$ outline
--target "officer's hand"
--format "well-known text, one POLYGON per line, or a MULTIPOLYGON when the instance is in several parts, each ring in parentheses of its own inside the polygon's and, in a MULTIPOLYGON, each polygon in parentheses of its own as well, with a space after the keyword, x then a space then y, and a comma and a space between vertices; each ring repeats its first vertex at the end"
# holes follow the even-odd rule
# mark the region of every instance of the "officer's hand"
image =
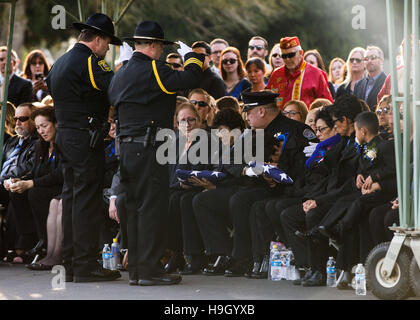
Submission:
POLYGON ((120 221, 118 215, 116 204, 116 198, 112 198, 114 199, 110 199, 109 210, 109 215, 110 219, 112 219, 120 223, 120 221))
POLYGON ((122 62, 128 60, 132 57, 133 51, 133 50, 130 45, 126 42, 125 43, 124 41, 122 46, 120 46, 120 55, 119 60, 122 62))
POLYGON ((271 187, 275 187, 277 183, 276 184, 275 180, 263 173, 262 175, 264 179, 268 184, 271 187))
POLYGON ((364 177, 362 176, 364 175, 358 174, 356 180, 356 187, 359 189, 361 189, 365 181, 364 177))
POLYGON ((179 47, 181 48, 177 49, 177 51, 183 58, 187 53, 192 52, 192 48, 191 48, 185 44, 181 41, 178 41, 178 44, 181 46, 179 47))

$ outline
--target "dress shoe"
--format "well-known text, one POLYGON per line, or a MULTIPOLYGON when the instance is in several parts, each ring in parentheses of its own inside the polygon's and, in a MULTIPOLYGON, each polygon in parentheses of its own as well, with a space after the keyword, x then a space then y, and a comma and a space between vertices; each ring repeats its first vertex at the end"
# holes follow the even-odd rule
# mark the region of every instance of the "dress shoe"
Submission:
POLYGON ((179 273, 182 275, 192 275, 201 274, 208 261, 208 257, 207 257, 203 255, 193 255, 191 258, 189 263, 187 263, 186 267, 179 273))
POLYGON ((37 244, 36 244, 34 248, 25 253, 31 256, 35 256, 36 254, 40 254, 43 249, 44 249, 45 253, 46 251, 45 244, 43 240, 39 240, 37 244))
POLYGON ((259 267, 256 271, 254 270, 256 266, 255 263, 250 278, 257 279, 266 279, 268 278, 269 262, 269 256, 266 255, 261 262, 259 267))
POLYGON ((163 274, 163 275, 145 279, 139 279, 138 281, 138 285, 143 286, 147 286, 166 285, 173 285, 181 283, 182 277, 178 275, 171 275, 163 274))
POLYGON ((351 276, 350 272, 346 271, 342 271, 338 279, 337 280, 336 287, 340 290, 349 290, 353 289, 351 286, 351 276))
POLYGON ((301 285, 302 283, 302 282, 306 281, 312 277, 313 273, 311 269, 308 269, 303 276, 303 277, 300 278, 293 281, 293 285, 301 285))
POLYGON ((309 238, 309 234, 307 232, 299 231, 301 230, 296 230, 295 233, 296 236, 304 240, 307 240, 309 238))
POLYGON ((337 241, 339 244, 341 241, 341 233, 340 224, 338 223, 333 226, 334 227, 328 228, 324 226, 319 226, 318 229, 321 234, 328 238, 330 238, 337 241))
POLYGON ((164 268, 166 274, 167 273, 173 273, 177 271, 178 270, 183 270, 186 264, 185 260, 182 254, 178 253, 174 253, 170 258, 164 268))
POLYGON ((213 265, 209 265, 205 268, 204 268, 202 273, 205 275, 213 276, 220 275, 224 275, 226 269, 230 266, 231 262, 231 258, 228 256, 218 256, 218 257, 213 265))
POLYGON ((321 272, 317 271, 315 271, 309 279, 302 281, 302 286, 307 287, 321 286, 325 286, 326 285, 325 281, 325 277, 321 272))
POLYGON ((40 271, 51 270, 53 266, 51 265, 47 265, 40 263, 33 263, 25 265, 25 267, 31 270, 38 271, 40 271))
POLYGON ((261 262, 255 262, 254 261, 253 266, 249 273, 245 273, 245 277, 250 278, 256 278, 258 276, 260 268, 261 268, 261 262))
POLYGON ((230 268, 225 271, 225 276, 228 277, 238 277, 245 276, 245 274, 250 273, 252 269, 252 261, 251 263, 247 261, 242 261, 238 260, 240 261, 236 261, 230 268))
POLYGON ((81 282, 92 282, 107 281, 111 281, 117 279, 121 277, 121 274, 117 271, 110 270, 99 267, 99 268, 87 274, 79 275, 75 275, 74 278, 74 282, 78 283, 81 282))

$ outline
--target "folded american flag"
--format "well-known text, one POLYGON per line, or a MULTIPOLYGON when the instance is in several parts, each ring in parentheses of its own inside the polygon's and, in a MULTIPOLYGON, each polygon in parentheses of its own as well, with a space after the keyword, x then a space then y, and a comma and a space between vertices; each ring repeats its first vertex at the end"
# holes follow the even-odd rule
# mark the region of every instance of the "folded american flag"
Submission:
POLYGON ((262 173, 271 178, 275 181, 280 184, 292 184, 293 180, 282 170, 272 165, 266 164, 261 164, 263 163, 253 161, 249 163, 249 167, 254 168, 258 168, 258 169, 253 172, 257 173, 261 172, 259 168, 262 168, 262 173))
POLYGON ((176 173, 178 180, 179 181, 185 184, 190 185, 191 185, 188 181, 188 179, 192 177, 196 177, 199 179, 205 178, 207 180, 213 183, 216 183, 222 180, 226 177, 226 174, 221 172, 208 170, 196 171, 178 169, 177 168, 176 173))

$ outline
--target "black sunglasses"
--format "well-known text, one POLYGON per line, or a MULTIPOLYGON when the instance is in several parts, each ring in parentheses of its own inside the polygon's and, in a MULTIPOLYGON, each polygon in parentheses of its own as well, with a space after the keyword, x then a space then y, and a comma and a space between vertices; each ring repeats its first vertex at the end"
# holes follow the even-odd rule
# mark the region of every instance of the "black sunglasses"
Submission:
POLYGON ((383 108, 378 108, 378 111, 377 109, 376 114, 381 115, 382 113, 387 114, 388 114, 388 113, 390 109, 389 109, 385 107, 386 108, 381 109, 383 108))
POLYGON ((238 60, 236 59, 233 58, 229 59, 224 59, 222 60, 222 64, 229 64, 227 63, 232 64, 233 64, 238 60))
POLYGON ((272 54, 272 57, 276 58, 282 56, 278 53, 274 53, 276 54, 272 54))
POLYGON ((362 59, 356 58, 351 58, 349 59, 350 63, 355 63, 353 62, 360 63, 362 62, 362 59))
POLYGON ((283 54, 281 55, 282 59, 283 59, 290 58, 288 59, 295 57, 297 53, 298 52, 290 52, 292 53, 283 54))
POLYGON ((204 101, 190 100, 190 102, 194 105, 198 104, 199 107, 204 107, 208 106, 208 103, 204 101))
POLYGON ((254 50, 255 49, 260 50, 264 49, 264 46, 260 45, 255 46, 251 45, 249 47, 250 50, 254 50))
POLYGON ((178 68, 182 67, 182 65, 177 63, 170 63, 170 65, 174 68, 178 68))
POLYGON ((12 118, 16 121, 19 120, 21 122, 25 122, 29 120, 31 118, 28 116, 23 116, 19 117, 16 117, 12 118))

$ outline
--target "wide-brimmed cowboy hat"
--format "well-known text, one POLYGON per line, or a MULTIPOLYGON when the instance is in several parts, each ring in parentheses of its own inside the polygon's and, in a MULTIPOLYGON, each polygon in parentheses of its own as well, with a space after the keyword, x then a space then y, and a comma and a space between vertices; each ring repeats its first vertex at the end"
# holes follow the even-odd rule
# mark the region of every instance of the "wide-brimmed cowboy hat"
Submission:
POLYGON ((145 21, 143 22, 142 22, 136 27, 134 36, 132 37, 125 37, 122 39, 129 41, 145 40, 160 41, 164 43, 165 44, 174 44, 174 42, 166 40, 165 41, 164 34, 162 27, 157 23, 153 21, 145 21))
POLYGON ((74 27, 80 31, 84 29, 91 29, 97 32, 102 35, 109 36, 111 39, 111 44, 118 45, 122 45, 122 41, 113 34, 115 34, 114 30, 114 26, 111 19, 107 15, 100 13, 95 13, 88 17, 85 23, 75 22, 73 24, 74 27))

